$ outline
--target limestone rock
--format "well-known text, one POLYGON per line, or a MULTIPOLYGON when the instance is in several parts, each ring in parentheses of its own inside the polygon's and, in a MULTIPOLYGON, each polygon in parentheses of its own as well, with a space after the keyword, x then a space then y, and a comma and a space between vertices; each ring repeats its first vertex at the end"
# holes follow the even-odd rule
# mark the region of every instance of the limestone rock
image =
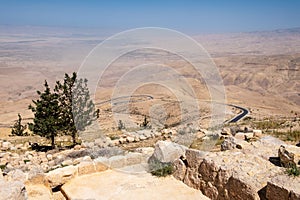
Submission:
POLYGON ((61 191, 57 191, 59 192, 54 192, 53 195, 53 199, 56 200, 66 200, 65 196, 63 195, 61 191))
POLYGON ((52 198, 51 189, 43 184, 37 184, 27 183, 26 186, 26 190, 28 195, 28 199, 41 200, 51 199, 55 199, 56 200, 58 198, 52 198))
POLYGON ((135 141, 134 137, 132 137, 128 136, 126 139, 127 142, 130 143, 134 142, 135 141))
POLYGON ((36 166, 32 168, 31 169, 28 173, 28 177, 27 182, 30 182, 32 184, 44 184, 46 183, 45 176, 43 169, 39 166, 36 166))
POLYGON ((4 200, 26 200, 27 198, 27 194, 26 189, 24 184, 19 181, 5 181, 0 179, 0 198, 4 200))
POLYGON ((194 168, 198 168, 202 162, 205 157, 205 155, 208 153, 206 152, 190 149, 187 149, 185 155, 187 162, 189 167, 194 168))
POLYGON ((97 165, 98 163, 107 167, 108 169, 110 167, 110 163, 108 158, 104 157, 99 157, 95 159, 94 158, 94 162, 97 167, 97 165))
POLYGON ((258 200, 260 199, 256 190, 253 186, 245 181, 242 177, 232 176, 228 181, 226 188, 228 192, 228 197, 229 195, 230 200, 241 200, 239 199, 248 200, 258 200))
POLYGON ((206 182, 214 182, 217 175, 218 169, 213 160, 205 159, 204 159, 202 163, 200 165, 198 170, 201 175, 202 180, 204 180, 206 182))
POLYGON ((174 177, 179 180, 182 181, 184 180, 186 173, 186 167, 184 162, 180 159, 176 159, 173 163, 174 170, 175 172, 173 174, 174 177))
POLYGON ((109 157, 110 167, 113 168, 121 168, 125 166, 126 165, 126 161, 124 156, 114 156, 110 158, 109 157))
POLYGON ((66 159, 68 160, 65 160, 61 163, 63 167, 64 166, 68 166, 73 164, 73 161, 70 159, 66 159))
POLYGON ((6 178, 7 180, 12 181, 19 181, 23 183, 26 181, 26 174, 22 171, 18 169, 16 169, 11 171, 7 174, 6 178))
MULTIPOLYGON (((173 164, 181 167, 175 167, 176 178, 183 181, 186 185, 202 191, 206 195, 212 199, 221 199, 228 200, 235 199, 274 199, 271 195, 276 193, 271 190, 276 190, 282 196, 278 199, 284 199, 287 193, 290 199, 299 199, 300 193, 300 181, 299 177, 290 177, 283 173, 284 169, 275 165, 270 162, 270 157, 274 157, 278 155, 277 147, 282 142, 270 137, 260 139, 260 140, 249 143, 245 141, 235 141, 243 145, 243 150, 237 151, 205 152, 191 149, 187 149, 185 153, 185 159, 184 163, 186 168, 182 170, 183 163, 177 160, 173 164), (266 196, 267 187, 270 187, 269 196, 268 198, 266 196), (182 179, 182 174, 185 174, 183 180, 182 179), (279 179, 280 174, 284 175, 279 179)), ((300 153, 300 149, 291 145, 287 145, 286 148, 289 152, 293 152, 296 158, 300 153)))
POLYGON ((285 146, 281 145, 278 151, 278 155, 280 162, 281 166, 286 167, 290 167, 296 165, 296 163, 294 161, 294 155, 293 153, 286 150, 285 146))
POLYGON ((280 175, 273 178, 269 181, 268 182, 266 190, 266 196, 268 199, 281 200, 300 200, 300 178, 298 177, 291 177, 284 175, 280 175))
POLYGON ((62 185, 68 181, 69 180, 73 178, 77 175, 77 167, 73 166, 66 166, 68 167, 59 168, 55 170, 51 171, 50 172, 46 174, 46 179, 49 183, 50 187, 52 187, 53 188, 57 186, 62 185))
POLYGON ((146 140, 148 138, 146 136, 142 135, 140 135, 139 138, 141 141, 146 140))
POLYGON ((78 145, 75 145, 73 149, 76 150, 80 150, 81 149, 81 145, 77 144, 78 145))
POLYGON ((221 144, 221 151, 231 150, 236 148, 236 143, 234 138, 233 137, 229 137, 225 139, 221 144))
POLYGON ((104 145, 104 139, 102 138, 97 138, 96 140, 95 138, 94 144, 100 147, 103 147, 104 145))
POLYGON ((109 167, 109 160, 107 158, 103 157, 98 157, 98 158, 94 160, 94 163, 96 172, 101 172, 107 170, 109 167))
POLYGON ((168 141, 160 141, 156 143, 154 152, 152 156, 150 156, 154 158, 152 159, 155 159, 161 162, 166 163, 172 162, 181 157, 185 155, 185 151, 186 149, 185 147, 175 143, 168 141))
POLYGON ((89 161, 85 161, 81 162, 78 166, 78 175, 82 175, 94 173, 96 172, 95 166, 93 162, 89 161))
POLYGON ((119 141, 120 144, 122 144, 126 143, 126 138, 120 138, 119 141))
POLYGON ((9 142, 3 142, 2 145, 2 150, 7 150, 11 148, 12 146, 13 145, 9 142))
POLYGON ((139 164, 141 163, 142 159, 142 155, 139 153, 133 152, 128 153, 125 157, 126 161, 126 166, 134 165, 139 164))
POLYGON ((46 157, 48 160, 49 161, 51 161, 53 159, 53 155, 51 154, 47 154, 46 157))

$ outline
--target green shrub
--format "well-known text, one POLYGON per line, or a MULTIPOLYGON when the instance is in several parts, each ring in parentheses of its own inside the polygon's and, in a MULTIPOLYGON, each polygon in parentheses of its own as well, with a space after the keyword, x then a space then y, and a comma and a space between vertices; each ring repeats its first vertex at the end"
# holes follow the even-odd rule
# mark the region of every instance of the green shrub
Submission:
POLYGON ((29 134, 25 131, 27 127, 26 125, 22 125, 22 118, 20 114, 18 114, 18 120, 16 120, 15 124, 14 124, 12 129, 11 132, 12 136, 26 136, 29 134))
POLYGON ((293 166, 287 169, 286 172, 289 176, 299 176, 300 174, 300 169, 295 165, 293 165, 293 166))
POLYGON ((151 174, 155 176, 161 177, 165 177, 172 174, 174 170, 173 171, 173 166, 170 164, 162 166, 162 168, 157 169, 153 171, 151 171, 151 174))
POLYGON ((154 162, 149 165, 150 171, 151 174, 155 176, 161 177, 165 177, 172 174, 174 171, 174 169, 172 163, 164 163, 157 161, 154 162))
POLYGON ((3 171, 6 167, 6 164, 2 165, 0 165, 0 169, 3 171))

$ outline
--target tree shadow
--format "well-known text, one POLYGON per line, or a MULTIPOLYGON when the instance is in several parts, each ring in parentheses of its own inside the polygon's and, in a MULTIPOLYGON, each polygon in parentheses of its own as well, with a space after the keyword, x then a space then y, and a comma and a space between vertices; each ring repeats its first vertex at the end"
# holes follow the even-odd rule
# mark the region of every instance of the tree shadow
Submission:
POLYGON ((53 149, 52 146, 42 145, 37 144, 39 143, 30 143, 32 151, 33 150, 39 152, 46 152, 53 149))
POLYGON ((280 161, 279 157, 269 157, 269 161, 276 166, 281 167, 280 161))

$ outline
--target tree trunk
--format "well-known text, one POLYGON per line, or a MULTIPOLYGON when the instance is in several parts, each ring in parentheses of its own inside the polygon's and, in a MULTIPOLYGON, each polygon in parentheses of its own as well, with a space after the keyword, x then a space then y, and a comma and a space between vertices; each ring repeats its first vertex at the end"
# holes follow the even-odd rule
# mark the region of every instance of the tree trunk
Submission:
POLYGON ((55 149, 55 137, 53 133, 51 136, 51 145, 52 149, 55 149))
POLYGON ((72 137, 73 145, 76 145, 76 131, 73 131, 72 133, 72 137))

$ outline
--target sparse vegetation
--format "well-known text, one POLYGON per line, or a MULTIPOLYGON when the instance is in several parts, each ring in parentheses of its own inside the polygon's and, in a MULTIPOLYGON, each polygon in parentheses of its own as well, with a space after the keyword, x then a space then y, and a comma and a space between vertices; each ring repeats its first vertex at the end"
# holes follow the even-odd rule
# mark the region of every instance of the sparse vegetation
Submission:
POLYGON ((6 167, 6 164, 2 164, 4 165, 0 165, 0 169, 3 171, 6 167))
POLYGON ((151 174, 155 176, 161 177, 165 177, 172 174, 174 171, 174 169, 172 163, 162 163, 157 161, 153 163, 149 166, 151 174))
POLYGON ((122 130, 126 128, 124 122, 123 124, 122 120, 119 120, 118 123, 118 130, 122 130))
POLYGON ((144 117, 144 119, 141 125, 142 128, 147 129, 145 128, 150 128, 149 124, 150 122, 147 118, 146 114, 144 117))
POLYGON ((295 118, 283 118, 281 119, 267 119, 260 121, 250 121, 250 126, 254 127, 254 128, 263 130, 263 132, 274 136, 277 137, 282 140, 287 141, 295 142, 300 140, 300 134, 299 125, 297 129, 297 125, 295 124, 299 123, 299 119, 295 118))
POLYGON ((12 130, 11 131, 11 135, 14 136, 27 136, 28 134, 28 132, 26 132, 27 125, 22 125, 22 118, 20 114, 18 114, 18 119, 13 126, 12 130))
POLYGON ((270 129, 278 129, 282 127, 283 122, 279 121, 276 121, 274 120, 269 119, 267 120, 262 121, 254 122, 253 126, 257 128, 258 129, 260 129, 268 131, 270 129))
POLYGON ((299 167, 298 167, 295 165, 291 166, 290 168, 286 169, 286 173, 290 176, 299 176, 300 175, 300 171, 299 167))

